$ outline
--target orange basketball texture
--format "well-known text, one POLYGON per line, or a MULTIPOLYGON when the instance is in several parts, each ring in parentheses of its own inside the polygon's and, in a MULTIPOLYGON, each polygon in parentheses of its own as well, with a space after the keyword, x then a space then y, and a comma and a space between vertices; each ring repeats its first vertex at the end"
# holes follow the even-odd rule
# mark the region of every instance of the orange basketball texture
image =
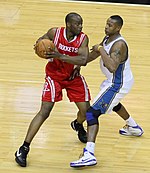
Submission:
POLYGON ((45 55, 44 57, 45 52, 50 52, 54 50, 55 48, 55 46, 53 42, 48 39, 43 39, 39 41, 36 45, 36 52, 39 57, 47 59, 46 58, 45 55))

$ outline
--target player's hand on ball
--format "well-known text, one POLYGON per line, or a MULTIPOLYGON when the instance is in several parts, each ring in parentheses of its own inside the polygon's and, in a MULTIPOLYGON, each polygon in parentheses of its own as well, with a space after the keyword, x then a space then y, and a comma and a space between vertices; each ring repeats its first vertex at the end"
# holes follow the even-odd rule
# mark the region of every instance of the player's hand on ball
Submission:
POLYGON ((34 46, 35 53, 40 57, 46 59, 50 58, 51 57, 47 56, 47 54, 54 51, 55 50, 55 46, 53 42, 51 40, 47 39, 40 39, 38 40, 37 40, 36 44, 34 46))
POLYGON ((38 47, 37 43, 35 43, 33 49, 34 49, 36 54, 37 54, 37 45, 38 47))
POLYGON ((45 52, 45 57, 48 58, 58 58, 63 55, 61 54, 57 51, 54 50, 50 52, 45 52))

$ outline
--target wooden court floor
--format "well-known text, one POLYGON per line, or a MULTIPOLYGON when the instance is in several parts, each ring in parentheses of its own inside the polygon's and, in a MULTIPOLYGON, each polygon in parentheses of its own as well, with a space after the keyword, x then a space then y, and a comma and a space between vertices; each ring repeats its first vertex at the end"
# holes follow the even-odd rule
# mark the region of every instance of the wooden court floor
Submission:
MULTIPOLYGON (((97 173, 150 173, 150 91, 150 74, 149 70, 150 62, 150 8, 147 6, 106 4, 73 2, 61 2, 42 0, 0 0, 0 173, 82 173, 92 172, 97 173), (98 135, 95 154, 99 163, 94 167, 79 169, 73 169, 68 166, 70 162, 77 159, 81 152, 84 145, 78 141, 76 133, 70 128, 70 122, 76 118, 77 109, 73 103, 69 103, 64 90, 64 98, 62 102, 56 104, 49 118, 42 127, 34 139, 31 148, 28 160, 28 167, 22 168, 17 165, 14 160, 14 153, 23 141, 29 124, 31 120, 39 110, 42 90, 44 81, 44 67, 48 61, 38 58, 34 53, 33 46, 37 38, 45 33, 50 28, 56 26, 64 26, 64 19, 65 15, 72 11, 80 13, 84 20, 84 26, 83 31, 90 37, 90 47, 95 44, 100 42, 104 35, 104 29, 105 23, 108 17, 114 14, 118 14, 122 16, 124 20, 124 26, 122 30, 122 34, 128 42, 130 50, 131 61, 131 65, 135 79, 133 88, 123 101, 124 104, 132 116, 143 128, 145 132, 142 137, 123 137, 118 134, 118 130, 124 125, 124 121, 115 114, 109 115, 102 115, 100 119, 100 131, 98 135)), ((99 84, 103 81, 104 77, 99 69, 99 61, 98 59, 82 68, 81 72, 85 77, 91 91, 92 99, 96 96, 99 90, 99 84)))

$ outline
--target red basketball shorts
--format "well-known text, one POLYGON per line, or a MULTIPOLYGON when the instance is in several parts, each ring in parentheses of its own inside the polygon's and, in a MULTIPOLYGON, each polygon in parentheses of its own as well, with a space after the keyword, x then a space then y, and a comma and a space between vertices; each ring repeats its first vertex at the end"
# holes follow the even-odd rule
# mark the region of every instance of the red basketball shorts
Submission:
POLYGON ((45 81, 44 88, 43 88, 42 101, 53 102, 57 102, 61 100, 62 100, 63 95, 62 90, 65 89, 67 93, 68 99, 69 97, 70 102, 82 102, 89 101, 91 99, 89 90, 85 80, 83 76, 79 76, 72 80, 58 81, 51 79, 51 77, 47 76, 46 75, 45 81))

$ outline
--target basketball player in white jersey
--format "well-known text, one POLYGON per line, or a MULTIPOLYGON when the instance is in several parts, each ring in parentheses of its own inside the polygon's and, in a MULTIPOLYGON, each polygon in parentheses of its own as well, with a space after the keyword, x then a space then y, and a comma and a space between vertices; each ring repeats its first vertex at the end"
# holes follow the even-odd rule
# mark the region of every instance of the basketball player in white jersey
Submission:
POLYGON ((120 31, 122 27, 123 23, 123 19, 118 15, 114 15, 109 18, 106 23, 105 30, 106 35, 101 44, 93 46, 92 51, 89 56, 88 62, 93 60, 100 56, 101 56, 100 62, 100 66, 103 74, 108 78, 101 84, 101 90, 95 99, 93 104, 88 110, 86 114, 87 123, 88 127, 87 133, 88 141, 85 148, 84 147, 83 156, 78 160, 70 163, 70 167, 75 167, 90 166, 98 164, 97 163, 94 153, 96 137, 99 129, 99 125, 98 118, 101 114, 108 114, 112 111, 116 112, 120 116, 126 121, 126 125, 118 131, 121 135, 136 136, 142 136, 143 132, 142 128, 137 124, 129 114, 125 108, 120 102, 124 97, 130 90, 133 84, 133 76, 130 67, 128 48, 127 44, 124 38, 120 35, 120 31))

